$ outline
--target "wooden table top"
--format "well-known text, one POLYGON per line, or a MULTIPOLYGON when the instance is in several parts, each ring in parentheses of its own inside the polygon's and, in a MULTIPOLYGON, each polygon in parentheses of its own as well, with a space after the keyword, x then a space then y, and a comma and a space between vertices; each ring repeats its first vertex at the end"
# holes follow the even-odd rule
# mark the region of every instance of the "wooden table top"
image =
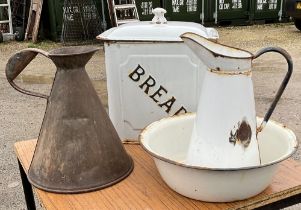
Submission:
MULTIPOLYGON (((124 210, 129 209, 133 210, 148 209, 177 209, 233 209, 244 208, 249 209, 262 206, 294 195, 301 193, 301 164, 291 159, 284 161, 280 166, 276 175, 273 180, 272 184, 262 193, 250 199, 242 201, 227 203, 208 203, 195 200, 184 197, 173 191, 165 184, 156 168, 152 159, 139 145, 125 144, 126 149, 133 159, 135 166, 133 171, 129 177, 111 187, 89 193, 75 194, 59 194, 46 192, 35 188, 34 189, 38 196, 41 203, 45 209, 90 209, 120 209, 124 210)), ((29 140, 15 143, 15 151, 17 156, 26 172, 27 172, 31 161, 36 143, 36 140, 29 140)))

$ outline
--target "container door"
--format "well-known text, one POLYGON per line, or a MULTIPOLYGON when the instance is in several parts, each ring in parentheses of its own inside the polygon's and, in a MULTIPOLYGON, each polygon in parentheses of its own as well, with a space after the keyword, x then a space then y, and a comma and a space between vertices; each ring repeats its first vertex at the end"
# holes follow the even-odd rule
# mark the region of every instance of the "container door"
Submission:
POLYGON ((152 13, 152 9, 154 9, 158 7, 162 7, 161 2, 160 0, 136 0, 136 5, 138 12, 140 21, 151 21, 154 15, 152 13))
POLYGON ((204 5, 206 1, 204 0, 163 0, 163 6, 167 11, 165 17, 168 19, 166 20, 177 21, 199 22, 198 23, 202 22, 202 15, 203 13, 202 8, 204 5))
POLYGON ((253 16, 254 20, 278 20, 279 18, 279 14, 281 17, 280 10, 282 11, 283 0, 253 0, 252 3, 253 16))
POLYGON ((248 0, 216 0, 212 1, 209 0, 212 9, 210 12, 214 22, 217 23, 221 24, 225 23, 234 24, 244 24, 249 21, 249 12, 250 4, 248 0))

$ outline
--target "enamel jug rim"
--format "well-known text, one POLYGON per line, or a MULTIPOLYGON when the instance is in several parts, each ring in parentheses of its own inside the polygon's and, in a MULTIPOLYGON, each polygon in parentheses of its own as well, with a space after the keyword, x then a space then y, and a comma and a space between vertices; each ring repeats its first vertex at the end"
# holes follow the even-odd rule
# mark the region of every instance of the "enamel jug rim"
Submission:
POLYGON ((220 43, 215 42, 209 39, 207 39, 198 35, 198 34, 191 32, 187 32, 179 36, 182 38, 180 39, 186 38, 198 44, 200 44, 206 49, 212 53, 217 57, 217 56, 229 58, 242 59, 251 59, 254 57, 253 53, 250 52, 246 50, 235 47, 220 43), (206 46, 201 43, 199 43, 195 40, 196 38, 203 41, 208 43, 208 45, 217 46, 215 47, 227 49, 229 52, 244 53, 248 55, 242 56, 235 56, 233 55, 220 53, 220 49, 219 51, 214 51, 207 46, 206 46), (193 36, 194 38, 194 39, 192 38, 193 36))

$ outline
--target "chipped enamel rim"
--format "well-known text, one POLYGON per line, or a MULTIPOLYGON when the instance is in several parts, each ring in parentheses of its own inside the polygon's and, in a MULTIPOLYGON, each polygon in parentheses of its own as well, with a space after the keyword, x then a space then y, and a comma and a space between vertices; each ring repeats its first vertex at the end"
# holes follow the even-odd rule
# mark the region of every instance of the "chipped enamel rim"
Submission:
MULTIPOLYGON (((269 166, 274 165, 283 161, 287 159, 293 155, 296 151, 298 147, 298 142, 295 135, 292 130, 289 129, 284 125, 280 123, 270 120, 268 121, 278 126, 279 126, 286 130, 286 132, 290 135, 290 139, 292 139, 293 144, 292 148, 294 148, 289 153, 281 157, 281 158, 262 165, 236 168, 213 168, 197 166, 192 166, 187 164, 181 163, 176 161, 162 156, 152 151, 146 146, 144 145, 145 141, 144 137, 149 131, 154 129, 158 126, 163 122, 176 120, 178 119, 192 117, 196 115, 195 113, 187 113, 185 114, 163 118, 160 120, 154 122, 149 125, 143 129, 139 136, 139 142, 143 149, 152 156, 158 159, 171 164, 188 168, 196 169, 201 170, 222 171, 231 171, 248 170, 266 167, 269 166)), ((261 120, 263 119, 261 118, 257 118, 261 120)))

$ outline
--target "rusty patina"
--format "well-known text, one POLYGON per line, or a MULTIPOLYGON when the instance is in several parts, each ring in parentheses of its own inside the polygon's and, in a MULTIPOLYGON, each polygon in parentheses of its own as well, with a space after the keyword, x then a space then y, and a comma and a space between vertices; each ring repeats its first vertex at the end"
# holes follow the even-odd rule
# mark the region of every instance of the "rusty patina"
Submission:
POLYGON ((85 66, 92 56, 99 49, 88 47, 68 47, 54 50, 48 53, 37 49, 27 49, 17 53, 10 58, 6 67, 6 75, 9 82, 16 90, 29 95, 45 98, 47 99, 47 107, 39 135, 37 144, 31 164, 28 173, 28 180, 36 187, 48 191, 60 193, 74 193, 90 191, 107 187, 120 181, 129 175, 133 169, 133 161, 126 152, 119 137, 108 116, 85 70, 85 66), (57 70, 50 95, 49 96, 25 90, 17 86, 13 81, 31 61, 39 52, 52 60, 56 66, 57 70))

